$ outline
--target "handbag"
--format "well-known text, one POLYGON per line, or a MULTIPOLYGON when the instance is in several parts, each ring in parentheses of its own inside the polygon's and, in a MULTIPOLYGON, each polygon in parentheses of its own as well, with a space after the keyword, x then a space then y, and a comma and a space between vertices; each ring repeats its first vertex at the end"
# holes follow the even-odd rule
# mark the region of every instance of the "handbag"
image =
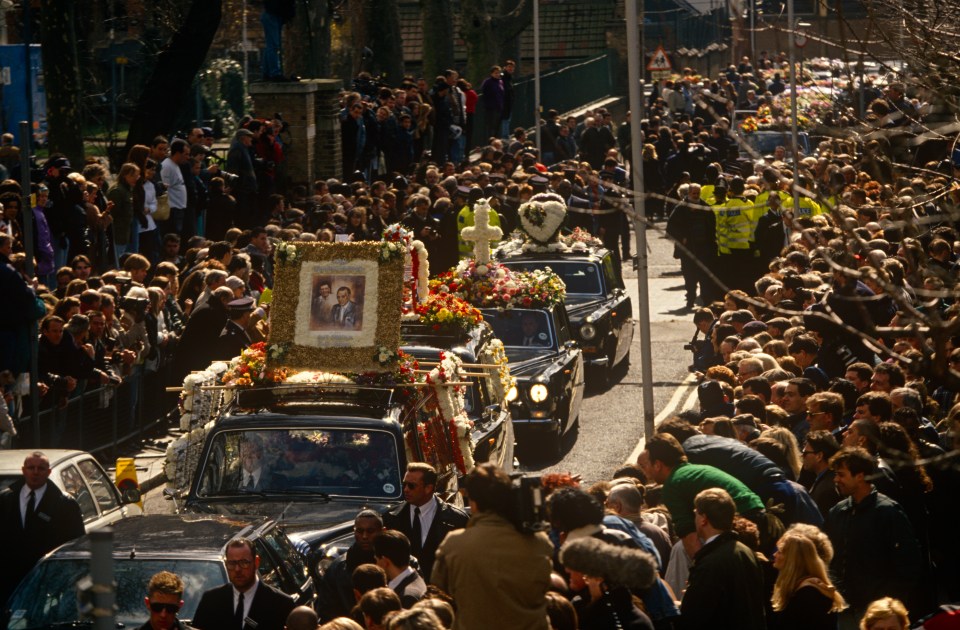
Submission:
POLYGON ((169 219, 170 215, 170 207, 168 195, 167 195, 166 191, 157 197, 157 206, 156 210, 152 215, 155 221, 165 221, 169 219))

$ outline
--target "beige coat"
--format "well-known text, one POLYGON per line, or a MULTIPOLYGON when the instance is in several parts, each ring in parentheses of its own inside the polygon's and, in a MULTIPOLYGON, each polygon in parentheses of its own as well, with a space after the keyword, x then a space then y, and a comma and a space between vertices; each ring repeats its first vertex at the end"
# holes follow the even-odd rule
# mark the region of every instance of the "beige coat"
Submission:
POLYGON ((548 630, 545 595, 550 585, 553 548, 545 534, 526 535, 518 532, 508 521, 493 513, 481 512, 473 515, 465 528, 449 533, 438 549, 432 575, 432 583, 455 597, 457 608, 454 630, 472 630, 495 627, 499 630, 548 630))

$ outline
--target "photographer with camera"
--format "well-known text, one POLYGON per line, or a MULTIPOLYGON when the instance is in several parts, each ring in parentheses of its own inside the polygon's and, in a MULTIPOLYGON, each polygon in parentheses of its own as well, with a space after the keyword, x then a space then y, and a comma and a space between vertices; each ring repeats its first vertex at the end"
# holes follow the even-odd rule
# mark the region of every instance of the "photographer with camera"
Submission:
POLYGON ((512 482, 508 475, 494 464, 482 463, 466 474, 465 493, 472 515, 465 529, 451 532, 438 548, 431 582, 454 597, 458 609, 454 629, 488 627, 493 610, 506 627, 548 629, 545 595, 550 587, 553 549, 547 536, 543 532, 523 533, 514 525, 516 505, 512 482))
MULTIPOLYGON (((654 567, 654 577, 661 564, 659 554, 653 541, 624 518, 614 515, 605 515, 603 507, 597 499, 579 488, 567 487, 551 493, 546 504, 551 526, 558 536, 560 544, 586 538, 592 538, 614 546, 637 550, 649 555, 654 567)), ((671 594, 663 581, 655 578, 646 581, 644 587, 633 589, 632 593, 642 599, 647 613, 658 628, 670 628, 672 623, 679 615, 671 594)), ((578 575, 575 571, 568 571, 570 578, 569 588, 576 596, 574 603, 584 609, 595 597, 590 596, 582 574, 578 575)))

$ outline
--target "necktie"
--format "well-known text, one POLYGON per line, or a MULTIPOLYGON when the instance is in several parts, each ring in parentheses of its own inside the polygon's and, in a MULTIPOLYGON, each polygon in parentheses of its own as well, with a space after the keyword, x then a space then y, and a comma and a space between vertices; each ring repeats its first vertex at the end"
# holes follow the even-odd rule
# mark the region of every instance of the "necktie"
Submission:
POLYGON ((254 488, 254 482, 252 474, 250 474, 247 478, 247 482, 245 486, 246 490, 253 490, 254 488))
POLYGON ((414 553, 417 556, 422 549, 422 534, 421 515, 419 507, 415 507, 411 535, 411 541, 414 553))
POLYGON ((24 517, 24 526, 28 525, 34 515, 35 511, 35 504, 36 500, 35 493, 32 489, 28 496, 28 500, 24 517))
POLYGON ((524 340, 524 346, 531 346, 532 344, 532 338, 530 337, 525 337, 524 340))
POLYGON ((238 630, 242 630, 243 626, 244 614, 244 594, 240 592, 237 607, 235 613, 235 626, 238 630))

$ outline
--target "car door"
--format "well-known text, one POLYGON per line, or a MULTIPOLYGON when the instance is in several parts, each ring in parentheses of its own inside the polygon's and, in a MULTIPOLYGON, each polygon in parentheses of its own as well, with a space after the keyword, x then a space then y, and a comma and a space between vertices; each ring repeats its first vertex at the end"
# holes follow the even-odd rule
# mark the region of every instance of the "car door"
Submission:
POLYGON ((98 507, 103 525, 113 523, 127 516, 129 510, 143 513, 136 505, 124 506, 117 488, 97 461, 91 457, 78 460, 77 465, 87 484, 98 507))
POLYGON ((56 477, 53 482, 67 495, 76 500, 81 510, 86 530, 91 531, 103 526, 99 509, 91 491, 75 463, 72 462, 62 466, 58 466, 55 472, 56 477))
POLYGON ((612 256, 608 253, 603 260, 602 270, 607 296, 613 303, 611 311, 611 323, 617 342, 611 366, 619 363, 623 357, 629 353, 634 335, 634 320, 632 316, 632 300, 626 293, 622 283, 617 277, 613 265, 612 256))
POLYGON ((581 350, 572 339, 569 320, 565 307, 561 304, 554 309, 554 323, 560 349, 567 352, 567 366, 564 370, 569 370, 570 385, 571 389, 569 417, 571 423, 577 419, 581 405, 584 391, 585 379, 583 359, 581 350))

